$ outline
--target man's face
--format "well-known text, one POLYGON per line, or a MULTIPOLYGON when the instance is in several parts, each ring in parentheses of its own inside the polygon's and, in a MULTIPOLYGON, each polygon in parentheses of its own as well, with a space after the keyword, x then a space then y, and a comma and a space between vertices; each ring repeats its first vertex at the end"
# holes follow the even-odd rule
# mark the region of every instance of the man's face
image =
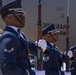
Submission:
POLYGON ((25 14, 20 12, 17 12, 15 13, 15 16, 14 16, 17 22, 18 25, 21 28, 25 26, 25 14), (16 18, 16 17, 18 17, 16 18), (19 18, 17 19, 17 18, 19 18), (15 16, 16 16, 16 17, 15 16), (18 19, 19 19, 19 20, 18 19))
POLYGON ((49 32, 51 33, 49 33, 50 35, 50 39, 53 40, 51 41, 55 43, 56 42, 59 40, 59 36, 58 33, 49 32))
POLYGON ((12 13, 7 15, 9 18, 8 23, 10 19, 10 23, 9 24, 13 25, 19 28, 23 28, 25 25, 25 13, 19 12, 14 12, 12 15, 12 13))
POLYGON ((73 51, 73 57, 76 58, 76 51, 73 51))

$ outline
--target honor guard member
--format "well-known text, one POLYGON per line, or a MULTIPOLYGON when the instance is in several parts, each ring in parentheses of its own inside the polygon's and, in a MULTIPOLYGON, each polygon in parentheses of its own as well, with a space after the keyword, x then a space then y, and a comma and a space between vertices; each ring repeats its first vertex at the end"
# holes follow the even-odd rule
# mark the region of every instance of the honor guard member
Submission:
POLYGON ((3 74, 4 75, 45 75, 45 71, 41 70, 42 71, 34 70, 35 71, 31 70, 31 68, 30 63, 28 57, 28 47, 30 51, 31 48, 31 50, 36 49, 36 45, 33 43, 28 41, 24 34, 19 30, 25 26, 25 13, 22 8, 21 1, 22 0, 14 0, 5 5, 0 8, 0 14, 2 18, 5 23, 5 25, 6 25, 2 34, 0 37, 0 53, 2 60, 0 60, 1 64, 1 70, 3 74))
POLYGON ((69 55, 71 59, 72 59, 70 63, 70 67, 71 75, 76 75, 76 45, 75 45, 71 47, 70 47, 69 51, 69 55))
POLYGON ((69 55, 71 60, 74 60, 76 57, 76 45, 70 47, 68 53, 69 51, 68 55, 69 55))
POLYGON ((43 37, 42 37, 45 41, 46 39, 47 45, 47 49, 45 50, 43 59, 44 63, 44 70, 46 71, 46 75, 71 75, 71 73, 69 72, 63 72, 61 71, 62 59, 66 58, 65 57, 63 53, 61 53, 59 49, 55 44, 59 39, 59 31, 56 29, 54 24, 50 25, 43 29, 42 32, 43 37))

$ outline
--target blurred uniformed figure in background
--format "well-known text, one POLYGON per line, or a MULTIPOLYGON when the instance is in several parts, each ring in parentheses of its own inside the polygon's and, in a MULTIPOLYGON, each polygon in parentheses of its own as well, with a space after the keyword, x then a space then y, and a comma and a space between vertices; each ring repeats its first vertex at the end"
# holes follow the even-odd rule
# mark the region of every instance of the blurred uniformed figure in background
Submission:
POLYGON ((4 30, 0 29, 0 37, 1 35, 3 31, 4 30))
POLYGON ((69 48, 69 56, 71 56, 71 57, 70 60, 71 58, 70 67, 71 75, 76 75, 76 45, 75 45, 69 48))
POLYGON ((21 4, 21 0, 14 0, 5 5, 0 8, 0 14, 2 18, 6 25, 2 34, 0 38, 0 56, 3 58, 0 60, 1 66, 1 70, 3 74, 4 75, 45 75, 45 71, 41 70, 42 71, 34 70, 35 71, 31 70, 31 68, 30 63, 28 57, 28 47, 30 51, 31 48, 31 50, 36 49, 36 45, 33 43, 27 40, 27 37, 26 39, 25 35, 19 30, 25 26, 25 13, 22 8, 21 4))
POLYGON ((44 65, 44 70, 46 71, 46 75, 71 75, 71 73, 69 72, 62 72, 61 70, 62 60, 66 58, 65 57, 64 53, 60 52, 60 51, 56 45, 55 44, 59 39, 59 31, 56 29, 54 24, 53 24, 51 25, 50 25, 43 29, 42 32, 43 37, 42 37, 45 41, 46 39, 47 45, 47 47, 45 51, 44 52, 44 59, 43 57, 44 65))

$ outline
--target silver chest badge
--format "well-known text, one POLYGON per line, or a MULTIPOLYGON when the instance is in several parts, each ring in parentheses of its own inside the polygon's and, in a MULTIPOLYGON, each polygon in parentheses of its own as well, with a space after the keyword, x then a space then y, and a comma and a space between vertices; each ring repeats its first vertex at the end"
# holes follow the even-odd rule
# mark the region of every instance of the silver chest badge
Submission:
POLYGON ((47 62, 49 60, 49 56, 47 56, 45 57, 44 55, 43 60, 43 61, 47 62))

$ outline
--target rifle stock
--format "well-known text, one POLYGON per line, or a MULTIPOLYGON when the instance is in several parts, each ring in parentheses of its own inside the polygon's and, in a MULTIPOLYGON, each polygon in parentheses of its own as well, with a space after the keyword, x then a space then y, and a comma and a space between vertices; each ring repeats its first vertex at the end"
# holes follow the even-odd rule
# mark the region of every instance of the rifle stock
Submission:
POLYGON ((66 35, 66 71, 69 72, 69 58, 67 54, 67 53, 69 49, 69 26, 67 24, 66 35))

